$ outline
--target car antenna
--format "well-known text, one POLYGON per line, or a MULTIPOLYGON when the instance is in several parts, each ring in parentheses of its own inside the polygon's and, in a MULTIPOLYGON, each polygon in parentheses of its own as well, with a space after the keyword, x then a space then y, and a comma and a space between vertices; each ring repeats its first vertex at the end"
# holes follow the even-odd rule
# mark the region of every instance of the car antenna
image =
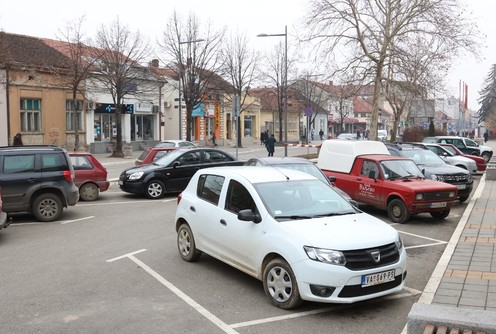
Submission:
POLYGON ((273 168, 274 168, 285 177, 286 177, 286 180, 288 181, 291 179, 282 171, 281 170, 281 169, 276 166, 272 165, 269 165, 273 168))

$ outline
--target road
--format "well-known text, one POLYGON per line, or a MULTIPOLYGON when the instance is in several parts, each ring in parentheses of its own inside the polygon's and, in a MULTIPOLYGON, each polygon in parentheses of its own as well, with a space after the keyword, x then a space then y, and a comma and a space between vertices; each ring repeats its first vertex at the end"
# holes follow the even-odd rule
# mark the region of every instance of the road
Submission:
MULTIPOLYGON (((388 220, 386 212, 368 207, 361 208, 388 222, 401 232, 408 254, 408 275, 405 288, 401 293, 363 303, 344 305, 306 303, 298 309, 286 311, 272 307, 266 299, 261 282, 205 255, 196 263, 185 263, 177 254, 174 224, 176 196, 169 196, 160 200, 150 200, 121 192, 115 183, 110 190, 101 194, 100 200, 93 202, 81 202, 65 211, 60 221, 48 223, 36 223, 30 215, 18 215, 14 217, 15 223, 0 232, 0 245, 3 255, 0 259, 0 289, 2 332, 9 333, 245 333, 400 333, 405 325, 408 313, 429 279, 466 206, 462 204, 454 208, 446 220, 438 221, 426 214, 415 216, 407 224, 395 225, 388 220)), ((125 162, 114 161, 106 166, 116 174, 134 161, 130 160, 125 162)), ((257 151, 240 155, 242 159, 266 152, 257 151)), ((474 190, 480 178, 476 177, 474 190)))

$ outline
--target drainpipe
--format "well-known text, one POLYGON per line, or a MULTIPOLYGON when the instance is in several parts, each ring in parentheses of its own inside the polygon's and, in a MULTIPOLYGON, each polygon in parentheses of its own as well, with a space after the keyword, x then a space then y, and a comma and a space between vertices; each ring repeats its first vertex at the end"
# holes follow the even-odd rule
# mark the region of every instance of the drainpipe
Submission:
POLYGON ((11 144, 11 138, 10 119, 10 107, 9 88, 9 70, 7 65, 6 70, 6 99, 7 127, 7 132, 8 140, 7 142, 10 147, 11 144))

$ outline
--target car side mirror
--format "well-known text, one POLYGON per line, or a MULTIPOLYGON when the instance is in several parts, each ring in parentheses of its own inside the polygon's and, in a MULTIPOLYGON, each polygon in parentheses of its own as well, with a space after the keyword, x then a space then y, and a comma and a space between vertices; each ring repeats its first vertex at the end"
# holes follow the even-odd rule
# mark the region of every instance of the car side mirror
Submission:
POLYGON ((332 183, 336 181, 336 177, 334 176, 328 176, 329 183, 330 182, 332 183))
POLYGON ((179 161, 174 161, 172 165, 173 168, 175 168, 181 165, 181 162, 179 161))
POLYGON ((239 220, 246 221, 251 221, 255 223, 256 224, 260 223, 262 221, 261 217, 258 213, 254 213, 251 209, 243 209, 245 210, 240 210, 237 217, 239 220))

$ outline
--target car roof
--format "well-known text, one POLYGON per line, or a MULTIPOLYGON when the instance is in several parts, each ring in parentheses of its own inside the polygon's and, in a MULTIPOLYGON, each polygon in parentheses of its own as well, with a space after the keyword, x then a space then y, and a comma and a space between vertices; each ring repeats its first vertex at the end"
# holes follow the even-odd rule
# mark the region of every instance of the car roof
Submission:
POLYGON ((72 151, 67 153, 70 155, 73 156, 92 155, 90 152, 85 151, 72 151))
POLYGON ((206 174, 216 174, 237 179, 242 178, 246 179, 249 183, 259 183, 279 181, 298 180, 303 180, 318 179, 309 174, 295 170, 287 169, 282 170, 268 166, 262 166, 255 168, 251 166, 229 166, 227 167, 213 167, 199 170, 197 173, 206 174))

